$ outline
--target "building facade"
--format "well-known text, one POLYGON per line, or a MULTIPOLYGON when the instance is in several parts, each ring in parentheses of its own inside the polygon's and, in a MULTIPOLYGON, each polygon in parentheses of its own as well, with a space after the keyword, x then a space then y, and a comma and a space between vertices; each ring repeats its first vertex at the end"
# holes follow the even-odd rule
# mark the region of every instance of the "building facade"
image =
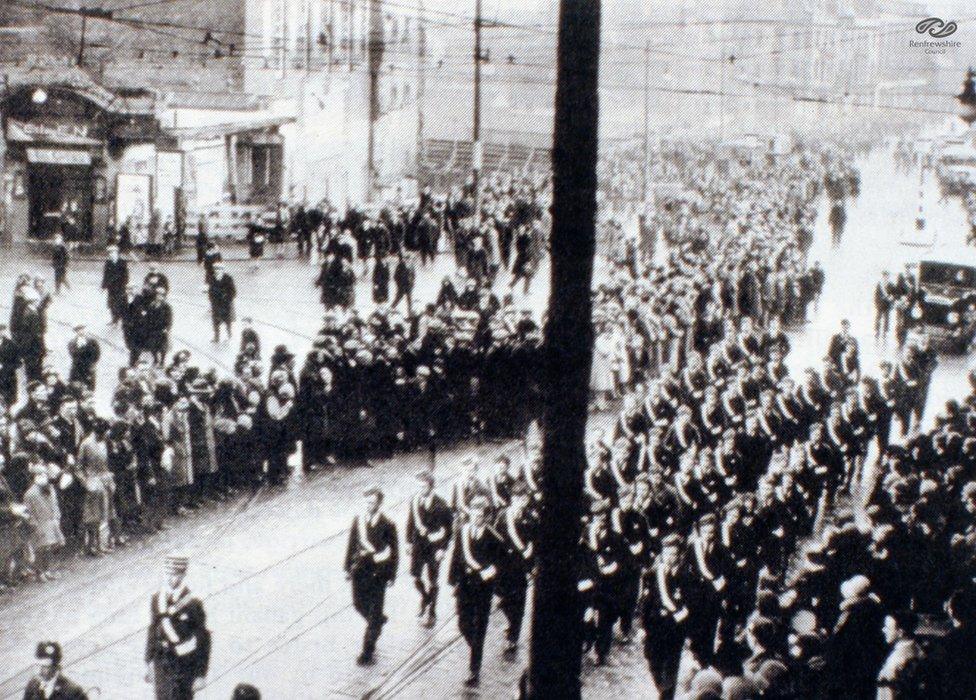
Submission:
MULTIPOLYGON (((47 70, 7 75, 0 107, 3 125, 0 141, 0 171, 3 185, 0 194, 0 242, 9 245, 47 241, 60 232, 68 239, 83 244, 99 245, 105 242, 108 228, 121 208, 149 221, 156 199, 166 190, 154 189, 153 178, 158 176, 159 154, 175 153, 176 141, 159 127, 151 95, 126 96, 106 91, 69 67, 52 67, 47 70)), ((176 189, 168 193, 175 203, 176 189)))
POLYGON ((79 23, 38 10, 4 9, 0 17, 0 32, 29 39, 0 43, 0 57, 7 86, 4 103, 14 126, 4 132, 3 241, 44 234, 52 217, 36 213, 57 204, 81 211, 78 235, 97 240, 109 222, 129 222, 141 233, 171 220, 176 224, 228 207, 264 208, 327 199, 341 207, 410 193, 415 188, 421 102, 420 73, 423 27, 417 9, 387 6, 380 0, 208 0, 205 7, 192 0, 176 0, 121 12, 111 19, 88 17, 83 45, 79 23), (77 186, 94 191, 91 204, 37 203, 31 198, 30 173, 43 165, 65 169, 63 192, 77 186), (45 85, 55 91, 44 105, 23 99, 45 85), (60 158, 64 163, 34 162, 43 157, 60 158), (44 147, 73 152, 52 156, 44 147), (72 136, 67 124, 85 124, 72 136))

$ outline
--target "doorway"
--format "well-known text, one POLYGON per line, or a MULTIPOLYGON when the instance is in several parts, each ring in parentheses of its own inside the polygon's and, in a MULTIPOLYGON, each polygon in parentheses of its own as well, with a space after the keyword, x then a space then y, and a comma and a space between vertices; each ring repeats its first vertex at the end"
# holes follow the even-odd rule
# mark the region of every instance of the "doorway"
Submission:
POLYGON ((57 165, 42 165, 34 164, 29 167, 28 176, 29 218, 29 237, 36 240, 51 240, 59 231, 63 234, 66 241, 90 242, 93 236, 92 211, 94 193, 93 184, 93 172, 91 166, 57 165))

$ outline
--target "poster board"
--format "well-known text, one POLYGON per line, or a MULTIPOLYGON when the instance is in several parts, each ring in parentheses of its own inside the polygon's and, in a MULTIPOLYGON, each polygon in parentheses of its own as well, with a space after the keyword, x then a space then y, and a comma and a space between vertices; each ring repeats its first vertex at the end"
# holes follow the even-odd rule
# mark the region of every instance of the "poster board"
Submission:
POLYGON ((131 226, 132 242, 137 245, 145 243, 147 239, 149 218, 151 210, 151 197, 152 179, 150 175, 134 174, 118 174, 116 184, 116 199, 115 206, 117 226, 121 227, 126 221, 131 219, 131 226))

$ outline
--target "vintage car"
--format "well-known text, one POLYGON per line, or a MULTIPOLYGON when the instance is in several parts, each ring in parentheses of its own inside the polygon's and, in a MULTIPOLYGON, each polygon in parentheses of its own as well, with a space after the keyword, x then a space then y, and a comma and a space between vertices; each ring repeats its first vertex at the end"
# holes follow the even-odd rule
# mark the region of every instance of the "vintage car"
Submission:
POLYGON ((943 250, 921 258, 918 267, 918 280, 920 307, 911 310, 920 331, 926 333, 932 341, 954 352, 965 352, 969 347, 976 332, 976 248, 962 247, 955 250, 943 250))

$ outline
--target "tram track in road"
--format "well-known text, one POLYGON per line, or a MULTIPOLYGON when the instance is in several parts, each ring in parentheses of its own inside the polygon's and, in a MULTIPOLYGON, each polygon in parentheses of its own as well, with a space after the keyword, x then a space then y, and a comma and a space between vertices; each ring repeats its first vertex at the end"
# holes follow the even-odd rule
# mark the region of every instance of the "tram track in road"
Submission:
MULTIPOLYGON (((341 538, 349 533, 350 527, 344 527, 291 553, 274 561, 259 569, 236 579, 216 590, 201 597, 204 602, 213 600, 304 555, 320 547, 342 542, 341 538)), ((343 613, 352 611, 352 603, 345 603, 331 610, 311 625, 272 649, 268 650, 258 658, 253 658, 254 654, 259 653, 267 647, 263 644, 256 650, 252 650, 246 657, 253 659, 245 667, 250 667, 267 658, 343 613)), ((148 626, 141 623, 137 628, 132 629, 109 641, 75 658, 65 661, 64 668, 71 668, 96 657, 146 631, 148 626)), ((125 605, 77 636, 73 641, 115 619, 121 612, 130 608, 133 601, 128 601, 125 605)), ((1 688, 29 674, 33 667, 28 666, 0 682, 1 688)), ((217 538, 222 537, 236 519, 247 507, 240 507, 224 524, 217 532, 217 538)), ((292 628, 321 606, 317 604, 313 609, 304 613, 278 633, 277 637, 292 628)), ((390 511, 402 511, 409 499, 408 495, 394 503, 390 511)), ((84 590, 95 582, 89 581, 75 588, 75 592, 84 590)), ((12 700, 20 696, 21 691, 17 690, 3 697, 12 700)), ((262 505, 262 511, 279 499, 271 498, 262 505)), ((336 593, 332 593, 319 602, 322 604, 335 598, 336 593)), ((461 476, 455 473, 445 484, 451 484, 461 476)), ((45 604, 49 604, 68 592, 61 592, 45 604)), ((143 561, 158 554, 151 552, 138 561, 143 561)), ((99 575, 103 578, 112 574, 114 570, 108 570, 99 575)), ((24 606, 35 606, 37 602, 25 601, 24 606)), ((323 483, 322 488, 330 488, 329 484, 323 483)), ((254 499, 249 499, 246 504, 252 503, 254 499)), ((187 538, 193 535, 189 532, 187 538)), ((489 448, 492 453, 496 450, 489 448)), ((240 664, 240 660, 233 663, 240 664)))
POLYGON ((453 612, 429 637, 420 644, 389 674, 378 684, 363 694, 363 700, 385 700, 393 697, 411 684, 430 668, 462 639, 462 635, 458 632, 451 635, 447 641, 437 644, 438 637, 449 625, 454 624, 457 618, 457 613, 453 612), (397 677, 402 671, 402 676, 397 677))
MULTIPOLYGON (((205 689, 217 687, 218 683, 235 671, 253 667, 342 615, 354 611, 352 602, 342 603, 328 610, 314 622, 305 626, 286 639, 281 638, 341 593, 337 591, 331 591, 276 632, 273 638, 267 638, 242 656, 234 660, 214 677, 206 679, 205 689)), ((456 613, 452 615, 435 631, 410 652, 407 656, 385 679, 408 668, 406 686, 415 681, 415 674, 425 672, 433 662, 428 663, 430 655, 439 659, 448 649, 439 647, 430 654, 420 657, 436 640, 438 634, 449 624, 456 620, 456 613)), ((396 501, 387 511, 390 515, 395 512, 399 521, 410 497, 406 496, 396 501)), ((387 693, 385 681, 363 695, 368 698, 389 697, 394 695, 375 695, 376 691, 387 693)), ((462 476, 459 472, 443 482, 451 488, 462 476)), ((453 647, 462 637, 457 633, 444 647, 453 647)), ((348 535, 351 528, 347 527, 335 535, 348 535)), ((488 452, 495 453, 498 446, 489 446, 488 452)), ((500 449, 509 449, 508 444, 500 449)))
MULTIPOLYGON (((232 368, 220 358, 191 341, 187 340, 184 336, 170 332, 169 337, 174 340, 179 344, 203 357, 207 358, 216 365, 227 372, 232 373, 232 368)), ((79 304, 62 299, 62 302, 77 309, 84 309, 85 307, 79 304)))
MULTIPOLYGON (((211 554, 217 545, 234 525, 241 514, 249 509, 264 491, 263 485, 247 498, 243 499, 205 542, 201 549, 205 552, 205 556, 211 554)), ((110 623, 136 603, 148 592, 141 588, 137 594, 111 613, 85 629, 63 644, 64 647, 70 647, 86 636, 110 623)), ((86 590, 114 574, 115 570, 110 568, 95 577, 84 582, 80 585, 60 592, 41 603, 26 601, 20 605, 20 610, 37 605, 46 607, 70 595, 86 590)), ((130 566, 142 564, 159 555, 158 551, 151 548, 146 553, 134 561, 126 565, 130 566)), ((0 682, 1 687, 30 671, 32 667, 28 667, 0 682)), ((168 545, 171 547, 186 547, 190 539, 194 534, 191 530, 184 534, 181 543, 168 545)), ((74 665, 90 657, 84 656, 65 663, 65 666, 74 665)), ((205 557, 200 562, 207 566, 205 557)), ((4 613, 10 612, 4 609, 4 613)))
MULTIPOLYGON (((333 591, 288 624, 275 637, 275 645, 269 648, 267 642, 252 650, 243 659, 233 663, 252 667, 339 616, 352 611, 352 604, 345 603, 337 607, 328 604, 335 599, 339 592, 333 591), (310 624, 303 625, 314 613, 323 613, 310 624)), ((274 561, 258 570, 250 572, 205 595, 204 600, 212 600, 282 566, 314 549, 340 540, 350 529, 344 528, 274 561)), ((15 613, 37 605, 48 607, 69 595, 84 593, 115 572, 109 569, 77 586, 62 590, 40 602, 25 600, 13 608, 0 609, 3 614, 15 613)), ((75 667, 112 649, 145 631, 144 624, 108 641, 65 663, 66 668, 75 667)), ((435 643, 436 636, 428 639, 410 654, 398 668, 405 671, 411 677, 428 659, 429 644, 435 643)), ((68 642, 67 647, 94 631, 108 625, 138 600, 141 591, 134 600, 130 600, 68 642)), ((256 492, 215 530, 213 537, 214 546, 227 533, 241 513, 249 509, 259 496, 256 492)), ((211 353, 179 334, 173 334, 173 340, 226 369, 227 365, 211 353)), ((90 334, 115 352, 127 356, 129 352, 112 339, 100 333, 90 334)), ((87 310, 92 308, 62 297, 57 297, 58 304, 77 310, 87 310)), ((74 323, 59 315, 50 314, 50 322, 70 328, 74 323)), ((31 669, 25 669, 0 683, 0 687, 5 687, 31 669)), ((273 324, 255 319, 256 323, 261 323, 304 338, 308 337, 273 324)), ((279 498, 269 498, 255 514, 256 518, 279 498)), ((205 309, 207 305, 194 302, 177 295, 179 302, 205 309)), ((139 564, 158 554, 151 550, 134 562, 139 564)), ((401 510, 406 498, 392 504, 391 510, 401 510)), ((184 534, 186 539, 193 539, 198 529, 184 534)), ((226 675, 240 666, 232 666, 221 673, 226 675)), ((486 446, 488 452, 494 452, 498 446, 486 446)), ((510 443, 501 449, 511 449, 510 443)), ((314 497, 314 491, 304 497, 314 497)), ((209 686, 220 680, 220 675, 209 686)), ((461 446, 451 451, 466 448, 461 446)))

